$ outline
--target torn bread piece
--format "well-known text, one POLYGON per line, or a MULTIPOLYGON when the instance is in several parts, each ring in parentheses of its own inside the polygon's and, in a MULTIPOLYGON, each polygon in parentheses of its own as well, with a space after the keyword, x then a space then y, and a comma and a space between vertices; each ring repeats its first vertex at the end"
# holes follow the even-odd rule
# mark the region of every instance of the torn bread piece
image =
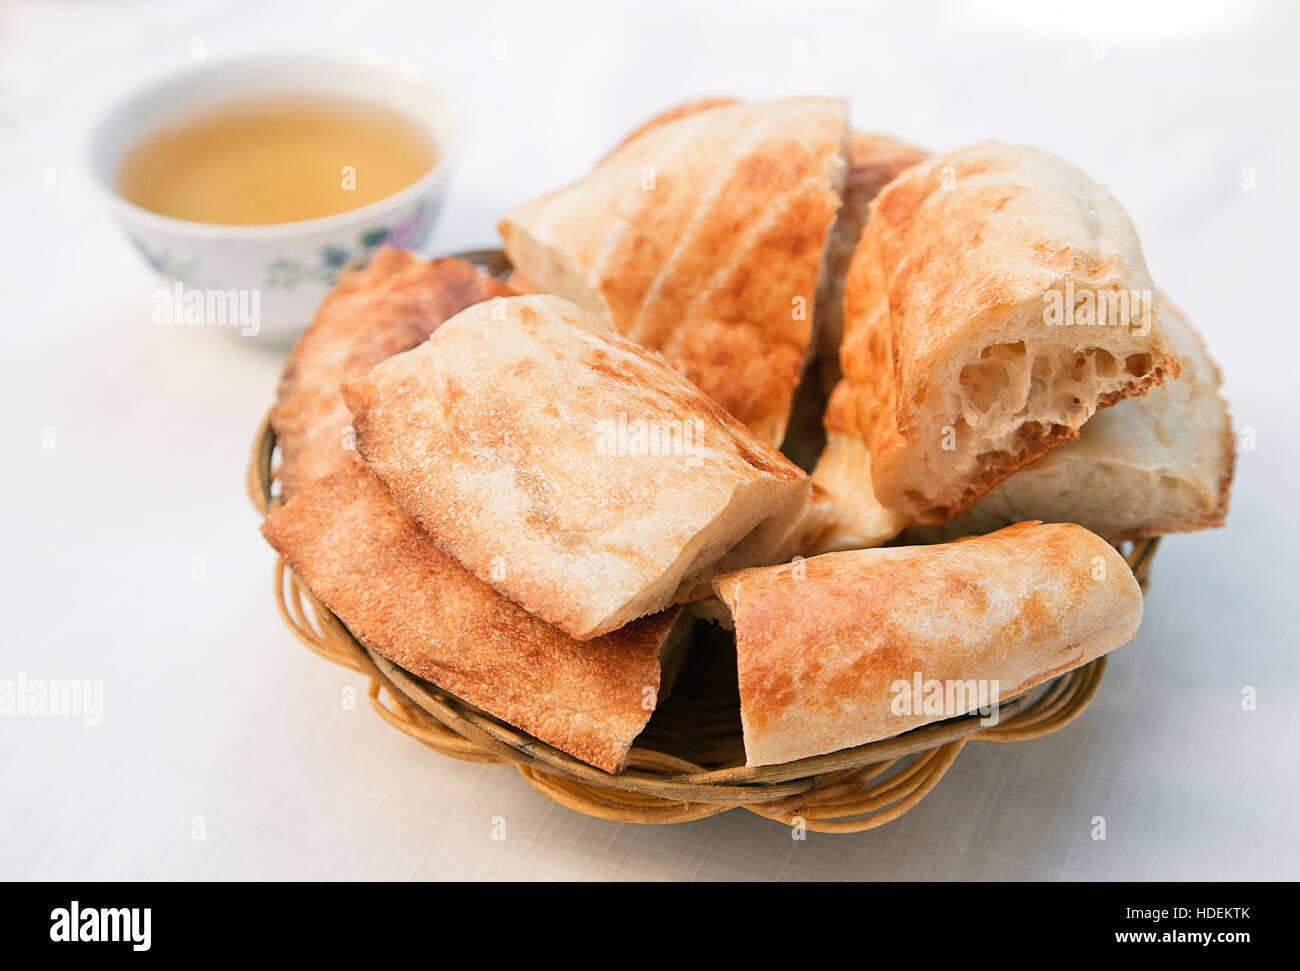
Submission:
POLYGON ((840 353, 854 424, 870 447, 874 488, 882 503, 918 522, 937 523, 950 518, 1018 469, 1072 438, 1097 409, 1145 392, 1178 373, 1178 364, 1157 318, 1152 284, 1132 222, 1110 193, 1079 170, 1046 152, 996 142, 927 158, 904 171, 877 196, 850 269, 845 296, 845 337, 840 353))
POLYGON ((402 507, 471 572, 522 606, 580 639, 598 636, 666 606, 708 594, 713 573, 769 561, 805 504, 810 485, 806 475, 661 360, 609 330, 596 318, 557 296, 534 295, 502 299, 471 308, 444 324, 422 347, 390 359, 342 390, 354 418, 359 452, 402 507))
POLYGON ((871 452, 852 423, 852 415, 846 405, 848 394, 847 386, 841 381, 832 395, 824 416, 826 443, 812 474, 812 481, 824 500, 810 513, 804 556, 827 552, 870 548, 879 546, 897 536, 908 522, 904 514, 883 505, 875 493, 871 471, 871 452))
POLYGON ((846 170, 847 105, 840 99, 801 98, 764 102, 724 103, 653 123, 619 147, 580 181, 513 210, 499 224, 508 258, 538 290, 566 297, 598 316, 623 335, 656 352, 764 440, 775 445, 783 440, 794 390, 810 350, 815 296, 826 242, 837 211, 846 170))
POLYGON ((734 618, 745 751, 749 767, 783 763, 868 743, 995 703, 1082 665, 1126 643, 1135 635, 1142 615, 1142 594, 1126 562, 1108 543, 1078 525, 1022 523, 985 536, 937 546, 901 547, 825 554, 791 566, 751 569, 717 578, 715 586, 734 618), (945 686, 940 711, 909 692, 915 684, 945 686))
POLYGON ((684 654, 689 624, 675 622, 682 608, 673 608, 595 640, 576 641, 495 592, 442 552, 425 532, 397 507, 382 484, 360 465, 306 486, 265 521, 261 531, 303 584, 362 642, 399 666, 589 764, 613 773, 625 767, 630 746, 665 695, 684 654))
POLYGON ((341 382, 362 376, 383 359, 419 345, 442 322, 472 304, 514 292, 465 261, 452 258, 424 262, 408 251, 381 247, 364 270, 344 274, 322 302, 311 324, 305 329, 286 358, 271 418, 282 460, 277 473, 286 498, 318 478, 362 463, 351 444, 351 417, 339 391, 341 382))
POLYGON ((972 507, 940 526, 914 527, 907 535, 925 543, 990 531, 1028 518, 1077 523, 1113 542, 1222 526, 1226 514, 1236 451, 1228 408, 1219 391, 1220 375, 1200 336, 1178 310, 1160 294, 1160 317, 1170 344, 1180 360, 1181 374, 1139 398, 1123 401, 1096 414, 1080 431, 1079 437, 1026 466, 979 499, 972 507))

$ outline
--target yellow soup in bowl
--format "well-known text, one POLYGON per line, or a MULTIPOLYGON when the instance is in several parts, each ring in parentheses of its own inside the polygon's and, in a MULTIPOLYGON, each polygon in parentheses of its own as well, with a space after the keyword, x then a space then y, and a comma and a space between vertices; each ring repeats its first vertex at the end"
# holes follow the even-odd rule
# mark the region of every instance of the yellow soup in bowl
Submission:
POLYGON ((426 129, 395 108, 369 102, 321 95, 279 95, 230 102, 198 112, 183 121, 155 129, 137 142, 125 155, 118 173, 118 188, 124 199, 153 212, 183 220, 230 225, 259 225, 307 220, 356 209, 386 198, 416 182, 437 164, 439 154, 426 129))

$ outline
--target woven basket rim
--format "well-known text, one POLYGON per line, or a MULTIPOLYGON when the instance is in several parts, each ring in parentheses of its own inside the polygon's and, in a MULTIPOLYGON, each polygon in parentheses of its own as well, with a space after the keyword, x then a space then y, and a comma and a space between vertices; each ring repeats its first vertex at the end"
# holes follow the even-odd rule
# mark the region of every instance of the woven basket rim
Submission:
MULTIPOLYGON (((357 640, 340 620, 292 575, 282 558, 276 558, 276 586, 282 617, 305 645, 330 660, 369 676, 371 705, 394 726, 444 754, 463 760, 512 764, 533 787, 560 804, 599 818, 643 822, 678 822, 740 807, 788 823, 794 818, 813 830, 841 832, 873 828, 904 814, 935 786, 968 741, 1011 742, 1041 738, 1069 724, 1087 708, 1103 677, 1107 660, 1104 656, 999 703, 999 723, 985 727, 978 713, 931 723, 893 737, 844 750, 772 766, 707 768, 667 753, 633 747, 625 770, 612 774, 581 761, 487 713, 401 667, 357 640)), ((249 498, 264 517, 283 502, 275 491, 276 439, 268 414, 257 435, 247 477, 249 498)), ((1159 538, 1137 540, 1126 557, 1145 593, 1147 572, 1159 538)), ((510 269, 499 250, 458 254, 500 276, 510 269)))

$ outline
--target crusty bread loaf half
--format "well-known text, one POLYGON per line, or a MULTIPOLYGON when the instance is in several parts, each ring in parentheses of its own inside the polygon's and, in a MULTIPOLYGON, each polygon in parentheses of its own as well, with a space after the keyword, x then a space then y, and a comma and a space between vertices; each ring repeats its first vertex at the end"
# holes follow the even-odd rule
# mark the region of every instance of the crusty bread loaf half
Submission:
POLYGON ((756 766, 789 762, 890 737, 935 720, 962 715, 989 701, 1008 700, 1019 692, 1079 666, 1131 640, 1142 616, 1142 592, 1124 560, 1108 543, 1077 525, 1022 523, 988 535, 936 546, 902 547, 825 554, 793 565, 747 570, 717 578, 714 585, 734 617, 746 764, 756 766), (918 682, 953 686, 954 710, 935 711, 902 693, 918 682))
POLYGON ((1219 393, 1219 373, 1201 338, 1186 319, 1162 294, 1159 299, 1160 316, 1168 339, 1181 364, 1180 376, 1141 396, 1098 412, 1081 430, 1078 439, 1048 453, 994 488, 966 511, 941 526, 917 527, 908 534, 924 542, 986 532, 1029 518, 1055 522, 1076 522, 1114 542, 1222 526, 1226 515, 1234 463, 1234 439, 1227 405, 1219 393))
POLYGON ((614 773, 625 765, 630 746, 666 692, 669 673, 678 665, 687 629, 673 624, 681 608, 648 617, 604 637, 580 642, 533 616, 468 573, 395 505, 384 486, 359 464, 309 485, 266 519, 261 531, 301 581, 362 642, 401 667, 583 761, 614 773))
POLYGON ((344 274, 320 305, 313 320, 298 339, 285 362, 271 419, 282 458, 278 474, 284 496, 290 496, 317 478, 361 464, 351 442, 351 417, 338 388, 343 381, 363 376, 374 365, 392 355, 417 346, 445 320, 474 303, 513 291, 460 259, 444 259, 425 262, 407 251, 384 247, 378 250, 365 270, 344 274))
POLYGON ((719 104, 651 125, 614 151, 581 181, 512 210, 499 224, 509 259, 539 291, 563 296, 598 315, 621 334, 664 356, 672 365, 770 444, 782 442, 793 393, 810 348, 815 295, 825 243, 839 205, 847 144, 846 105, 841 99, 807 99, 719 104))
POLYGON ((884 504, 922 523, 942 523, 1026 464, 1071 439, 1097 409, 1139 394, 1178 374, 1178 363, 1158 321, 1152 284, 1133 225, 1112 194, 1076 168, 1044 151, 995 142, 930 157, 907 169, 876 196, 846 283, 845 336, 840 355, 856 424, 869 444, 875 491, 884 504))
POLYGON ((560 297, 533 294, 483 303, 446 322, 420 348, 389 359, 343 390, 356 427, 357 448, 400 505, 429 531, 441 547, 486 583, 578 639, 597 636, 669 605, 709 593, 713 573, 770 560, 802 509, 811 486, 805 474, 725 412, 661 359, 607 329, 599 320, 560 297))

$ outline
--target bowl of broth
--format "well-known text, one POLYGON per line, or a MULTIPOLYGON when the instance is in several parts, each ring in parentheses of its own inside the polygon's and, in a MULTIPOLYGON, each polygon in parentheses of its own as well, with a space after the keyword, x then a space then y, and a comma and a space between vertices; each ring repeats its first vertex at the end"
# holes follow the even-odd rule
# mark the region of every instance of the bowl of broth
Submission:
POLYGON ((88 139, 90 171, 129 240, 166 283, 154 295, 152 315, 154 325, 219 327, 246 336, 287 344, 309 322, 321 299, 344 272, 364 265, 380 245, 419 249, 438 215, 457 147, 458 121, 455 106, 446 92, 410 65, 368 52, 256 54, 199 66, 148 85, 107 110, 88 139))

